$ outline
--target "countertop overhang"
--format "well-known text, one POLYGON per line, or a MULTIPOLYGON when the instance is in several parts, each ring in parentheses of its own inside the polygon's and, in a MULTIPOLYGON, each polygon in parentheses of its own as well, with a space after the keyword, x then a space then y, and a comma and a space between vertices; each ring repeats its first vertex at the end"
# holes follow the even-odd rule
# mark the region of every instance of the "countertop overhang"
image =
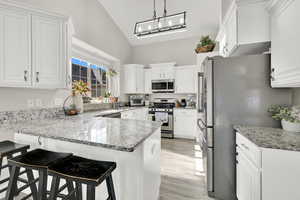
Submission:
POLYGON ((161 127, 161 123, 141 120, 119 119, 96 117, 104 113, 108 113, 108 111, 100 111, 96 112, 90 112, 75 116, 62 116, 51 119, 47 119, 26 121, 13 124, 6 125, 6 128, 12 130, 16 133, 20 133, 65 141, 107 148, 121 151, 132 152, 136 149, 135 148, 154 133, 161 127))

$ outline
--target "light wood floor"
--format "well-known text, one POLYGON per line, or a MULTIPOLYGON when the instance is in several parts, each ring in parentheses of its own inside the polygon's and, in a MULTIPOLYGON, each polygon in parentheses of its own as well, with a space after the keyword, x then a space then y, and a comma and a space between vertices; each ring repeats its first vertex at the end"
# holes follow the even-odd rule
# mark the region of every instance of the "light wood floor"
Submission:
POLYGON ((172 140, 168 139, 162 139, 161 168, 161 179, 160 200, 213 200, 207 196, 203 172, 202 161, 202 155, 199 146, 194 143, 196 142, 189 140, 182 140, 176 139, 172 140))

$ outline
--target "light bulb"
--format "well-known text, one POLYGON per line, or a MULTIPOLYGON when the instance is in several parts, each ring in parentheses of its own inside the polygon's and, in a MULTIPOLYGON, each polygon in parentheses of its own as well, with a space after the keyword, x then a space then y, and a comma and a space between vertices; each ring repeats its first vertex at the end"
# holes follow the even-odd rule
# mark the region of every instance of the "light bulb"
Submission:
POLYGON ((162 28, 162 23, 160 21, 158 24, 159 29, 160 28, 162 28))
POLYGON ((148 27, 148 30, 151 30, 152 28, 152 26, 150 24, 148 27))
POLYGON ((138 28, 138 32, 142 32, 142 28, 141 26, 138 28))
POLYGON ((173 23, 170 19, 168 22, 169 27, 170 25, 171 27, 173 23))
POLYGON ((180 24, 184 24, 184 18, 180 18, 180 24))

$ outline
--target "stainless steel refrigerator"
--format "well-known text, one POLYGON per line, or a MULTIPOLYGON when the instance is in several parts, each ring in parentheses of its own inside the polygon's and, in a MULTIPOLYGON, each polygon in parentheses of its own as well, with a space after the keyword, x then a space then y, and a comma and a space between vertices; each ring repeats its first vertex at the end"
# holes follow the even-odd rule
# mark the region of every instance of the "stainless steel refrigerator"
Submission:
POLYGON ((236 171, 235 148, 235 134, 233 129, 233 125, 244 125, 263 126, 278 127, 279 123, 271 119, 267 112, 267 108, 273 104, 291 104, 292 98, 292 91, 289 89, 272 89, 270 86, 270 55, 256 55, 250 56, 225 58, 219 57, 208 58, 203 62, 204 73, 199 73, 199 82, 198 100, 200 116, 198 122, 200 143, 203 153, 204 169, 206 177, 208 194, 213 197, 224 200, 236 200, 236 171))

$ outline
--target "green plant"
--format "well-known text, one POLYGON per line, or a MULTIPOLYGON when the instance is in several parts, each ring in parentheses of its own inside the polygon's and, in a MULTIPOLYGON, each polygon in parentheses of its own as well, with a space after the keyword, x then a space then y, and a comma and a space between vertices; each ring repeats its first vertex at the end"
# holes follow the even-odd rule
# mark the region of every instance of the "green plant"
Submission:
POLYGON ((109 69, 107 73, 109 77, 110 76, 112 77, 118 74, 116 70, 112 69, 109 69))
POLYGON ((81 80, 79 81, 74 81, 72 87, 73 94, 74 94, 78 93, 76 94, 86 95, 86 93, 90 91, 90 87, 89 89, 88 84, 81 80))
POLYGON ((270 113, 272 118, 275 120, 280 121, 278 120, 283 120, 294 123, 300 123, 300 111, 299 107, 294 106, 294 107, 287 106, 283 105, 273 105, 268 108, 268 112, 270 113))
POLYGON ((211 45, 215 46, 216 42, 215 41, 211 39, 209 35, 205 36, 202 36, 200 41, 197 46, 197 48, 199 48, 205 46, 211 45))
POLYGON ((104 97, 107 98, 111 97, 111 93, 107 91, 106 93, 105 91, 104 97))

